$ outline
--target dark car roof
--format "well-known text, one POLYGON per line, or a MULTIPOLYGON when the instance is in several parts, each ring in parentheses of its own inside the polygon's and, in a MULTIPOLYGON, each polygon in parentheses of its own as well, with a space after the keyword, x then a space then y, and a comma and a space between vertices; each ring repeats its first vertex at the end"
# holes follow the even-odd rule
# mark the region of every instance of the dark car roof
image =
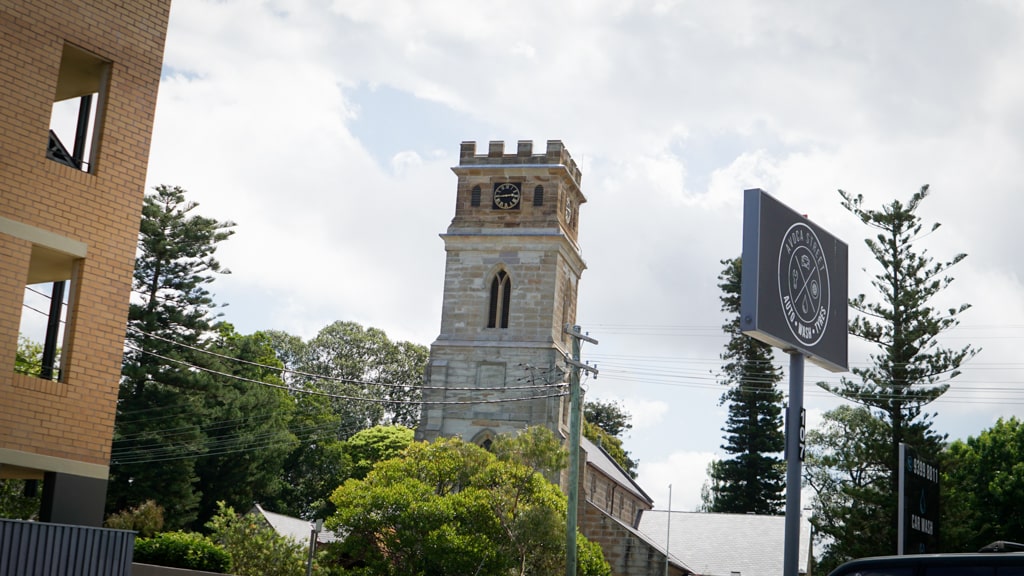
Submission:
POLYGON ((852 560, 840 566, 831 572, 829 576, 845 576, 857 574, 868 574, 882 576, 887 574, 889 570, 898 571, 902 574, 906 574, 905 570, 934 566, 983 567, 1006 566, 1024 567, 1024 552, 1008 552, 1006 553, 973 553, 931 554, 875 557, 852 560))

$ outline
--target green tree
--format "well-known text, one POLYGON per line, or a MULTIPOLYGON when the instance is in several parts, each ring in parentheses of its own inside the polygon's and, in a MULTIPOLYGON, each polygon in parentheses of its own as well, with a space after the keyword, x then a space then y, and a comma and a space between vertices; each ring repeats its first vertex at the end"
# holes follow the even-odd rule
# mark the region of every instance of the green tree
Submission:
POLYGON ((281 466, 296 442, 288 427, 292 403, 283 386, 273 348, 265 335, 239 336, 231 325, 217 321, 216 304, 208 288, 218 273, 226 273, 214 256, 219 243, 231 237, 233 224, 194 214, 198 204, 186 200, 184 189, 162 185, 144 199, 133 287, 138 298, 131 303, 113 446, 107 510, 126 510, 151 499, 164 508, 168 528, 199 528, 215 512, 217 500, 243 506, 279 488, 281 466))
POLYGON ((996 540, 1024 542, 1024 423, 1014 416, 1008 420, 1000 419, 989 429, 982 431, 978 436, 952 442, 943 456, 943 471, 941 480, 943 508, 943 518, 941 535, 944 551, 974 551, 996 540))
POLYGON ((631 416, 617 401, 584 401, 584 421, 582 427, 582 433, 584 437, 603 448, 614 461, 632 478, 636 478, 638 464, 623 447, 623 439, 621 435, 632 428, 631 416))
POLYGON ((41 503, 41 480, 0 479, 0 518, 6 518, 28 520, 38 517, 41 503))
MULTIPOLYGON (((453 438, 443 438, 431 443, 412 443, 402 457, 379 462, 363 480, 350 479, 331 496, 339 511, 328 520, 328 528, 349 534, 342 547, 352 566, 365 568, 369 574, 552 574, 564 569, 565 499, 558 488, 518 458, 555 465, 565 462, 558 455, 543 455, 542 446, 558 446, 557 441, 545 441, 540 435, 552 433, 546 430, 523 434, 522 439, 498 439, 496 449, 506 460, 475 445, 453 438)), ((610 574, 610 570, 593 546, 583 546, 579 563, 581 574, 610 574)))
POLYGON ((380 328, 366 328, 355 322, 337 321, 321 329, 315 337, 306 342, 297 337, 278 331, 268 331, 271 343, 286 368, 285 379, 290 387, 319 391, 342 397, 331 401, 331 409, 340 417, 338 438, 346 438, 357 431, 380 424, 395 424, 413 428, 418 424, 420 391, 429 350, 424 346, 403 341, 392 342, 380 328), (354 403, 351 398, 366 399, 354 403))
POLYGON ((43 345, 33 341, 25 336, 19 335, 18 344, 16 351, 14 371, 20 374, 37 376, 41 373, 43 345))
MULTIPOLYGON (((276 510, 309 519, 323 517, 334 509, 326 497, 360 466, 348 456, 345 441, 358 432, 381 424, 394 424, 413 428, 418 421, 419 393, 428 353, 427 347, 406 342, 392 342, 380 329, 364 328, 355 322, 334 322, 307 342, 296 336, 274 330, 264 332, 284 366, 283 378, 290 389, 326 393, 326 395, 295 393, 296 409, 292 429, 300 441, 285 461, 281 493, 273 501, 276 510)), ((365 475, 366 468, 354 472, 365 475)))
POLYGON ((214 371, 196 375, 206 381, 202 408, 205 455, 196 460, 195 471, 197 476, 196 491, 201 494, 195 526, 201 526, 218 510, 219 502, 226 502, 229 507, 248 508, 254 501, 262 501, 281 490, 281 473, 287 457, 296 447, 297 439, 289 429, 294 403, 283 389, 259 384, 283 385, 276 367, 280 365, 266 337, 260 334, 245 336, 237 334, 231 325, 223 322, 216 325, 216 333, 204 342, 204 349, 211 353, 200 358, 202 365, 214 371))
MULTIPOLYGON (((306 573, 308 545, 277 534, 274 530, 259 518, 253 515, 237 515, 233 508, 220 501, 216 513, 206 525, 210 532, 210 538, 222 547, 231 557, 232 573, 238 576, 302 576, 306 573)), ((314 574, 321 574, 321 570, 314 564, 314 574)))
MULTIPOLYGON (((885 520, 852 527, 858 530, 863 541, 878 543, 872 553, 893 553, 896 549, 896 539, 899 444, 903 442, 913 445, 922 459, 937 461, 945 438, 931 430, 931 415, 922 411, 923 407, 944 393, 964 362, 979 351, 970 345, 955 349, 939 346, 938 336, 959 323, 959 315, 971 307, 968 303, 942 311, 928 303, 954 280, 948 270, 967 256, 961 253, 944 262, 935 262, 918 243, 921 238, 937 230, 941 224, 935 223, 923 233, 924 225, 917 211, 930 192, 926 184, 905 203, 895 200, 877 210, 864 208, 862 195, 854 196, 841 190, 842 205, 864 223, 878 232, 864 241, 882 270, 871 280, 879 300, 870 302, 864 294, 851 298, 849 304, 856 315, 849 323, 849 333, 878 348, 870 357, 871 366, 851 370, 856 379, 842 377, 838 385, 820 384, 826 389, 869 408, 887 426, 885 467, 888 485, 883 494, 881 516, 885 520)), ((853 517, 828 523, 855 521, 853 517)))
POLYGON ((865 530, 865 526, 887 523, 885 504, 888 489, 887 448, 887 427, 865 407, 843 405, 824 413, 821 426, 806 433, 807 451, 804 466, 804 483, 814 491, 811 521, 818 544, 823 550, 816 569, 826 574, 848 559, 877 554, 888 543, 888 534, 882 529, 865 530))
POLYGON ((594 424, 610 435, 618 437, 632 429, 631 416, 622 405, 615 401, 594 400, 584 402, 584 416, 585 420, 594 424))
POLYGON ((712 493, 706 503, 712 512, 778 514, 783 509, 785 481, 781 454, 785 447, 785 439, 782 427, 782 394, 777 385, 782 377, 781 369, 774 364, 772 347, 742 333, 740 329, 741 260, 736 258, 722 261, 725 268, 718 278, 723 312, 729 316, 722 329, 730 338, 721 357, 724 362, 720 383, 730 388, 721 397, 720 403, 728 403, 728 416, 724 429, 726 443, 720 447, 731 457, 722 460, 710 469, 713 476, 709 489, 712 493))
POLYGON ((345 443, 345 451, 351 462, 351 470, 350 477, 357 479, 363 479, 378 462, 399 456, 414 440, 414 430, 401 426, 376 426, 356 433, 345 443))
POLYGON ((124 510, 152 498, 166 510, 166 523, 171 529, 189 526, 197 517, 201 494, 195 489, 199 479, 195 469, 197 458, 206 451, 202 422, 209 380, 188 367, 202 362, 199 350, 212 327, 216 305, 207 287, 218 273, 226 273, 214 256, 218 244, 231 236, 233 224, 193 214, 198 205, 186 200, 183 188, 162 185, 144 199, 133 285, 137 298, 130 304, 126 346, 116 419, 108 497, 108 511, 124 510))

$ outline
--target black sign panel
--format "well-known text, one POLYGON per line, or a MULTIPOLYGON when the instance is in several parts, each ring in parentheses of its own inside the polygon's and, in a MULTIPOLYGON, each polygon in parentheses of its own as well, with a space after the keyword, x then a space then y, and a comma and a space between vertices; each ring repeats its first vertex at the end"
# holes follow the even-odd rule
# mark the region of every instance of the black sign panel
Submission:
POLYGON ((812 362, 834 372, 846 371, 848 367, 847 336, 847 306, 848 252, 847 245, 760 189, 745 190, 741 298, 741 330, 748 335, 785 350, 799 352, 812 362))
POLYGON ((900 554, 938 553, 939 506, 940 502, 939 487, 939 471, 937 466, 918 457, 913 447, 900 443, 900 493, 900 517, 899 538, 900 554))

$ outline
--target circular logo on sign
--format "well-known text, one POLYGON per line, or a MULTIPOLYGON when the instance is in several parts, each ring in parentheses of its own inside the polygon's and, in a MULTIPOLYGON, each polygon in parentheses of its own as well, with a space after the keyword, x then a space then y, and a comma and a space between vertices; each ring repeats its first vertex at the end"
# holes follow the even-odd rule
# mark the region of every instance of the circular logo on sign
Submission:
POLYGON ((813 346, 819 342, 827 326, 830 301, 830 285, 827 265, 820 241, 812 228, 802 223, 795 223, 786 232, 781 245, 778 264, 780 301, 787 325, 798 342, 806 346, 813 346))

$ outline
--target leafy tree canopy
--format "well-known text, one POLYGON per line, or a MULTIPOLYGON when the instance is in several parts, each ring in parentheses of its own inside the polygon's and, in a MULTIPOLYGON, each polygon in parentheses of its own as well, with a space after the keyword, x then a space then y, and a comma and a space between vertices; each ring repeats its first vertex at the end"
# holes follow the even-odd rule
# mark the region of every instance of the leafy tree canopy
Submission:
POLYGON ((814 491, 811 520, 817 542, 824 549, 817 567, 826 574, 843 562, 854 558, 896 552, 887 547, 896 527, 888 520, 886 503, 888 499, 888 430, 883 421, 875 417, 867 407, 843 405, 824 413, 821 426, 807 432, 807 452, 804 467, 804 483, 814 491))
POLYGON ((945 551, 975 551, 985 545, 998 540, 1024 542, 1024 424, 1016 416, 1009 419, 999 419, 994 426, 965 441, 957 440, 950 444, 941 461, 942 476, 940 484, 942 488, 943 518, 940 535, 945 551))
POLYGON ((14 371, 20 374, 39 376, 41 372, 42 365, 43 345, 24 336, 19 335, 18 344, 16 351, 14 371))
POLYGON ((355 402, 342 398, 331 401, 331 409, 340 419, 338 437, 344 439, 357 431, 380 424, 396 424, 414 428, 418 425, 420 392, 429 351, 425 346, 403 341, 392 342, 380 328, 366 328, 355 322, 338 321, 327 326, 307 342, 281 331, 266 331, 272 345, 287 369, 285 378, 289 386, 322 391, 345 397, 375 399, 379 402, 355 402))
MULTIPOLYGON (((561 456, 541 454, 538 447, 559 445, 552 437, 548 442, 539 436, 552 433, 543 428, 522 436, 524 445, 516 445, 518 439, 502 439, 496 443, 505 460, 475 445, 455 438, 441 438, 432 443, 411 443, 402 457, 379 462, 363 480, 350 479, 331 496, 338 512, 327 521, 328 528, 348 534, 343 547, 352 567, 360 567, 370 574, 552 574, 564 570, 565 499, 560 490, 523 461, 561 463, 561 456)), ((600 551, 591 546, 581 547, 580 574, 611 574, 607 563, 593 556, 600 551)))
POLYGON ((582 435, 592 442, 602 447, 615 462, 628 474, 633 478, 637 477, 638 462, 631 458, 630 453, 623 448, 623 439, 621 435, 632 428, 631 415, 617 401, 607 401, 596 400, 584 402, 584 419, 582 427, 582 435))
POLYGON ((607 401, 595 400, 584 402, 584 416, 585 420, 597 426, 610 435, 622 438, 622 434, 632 429, 631 421, 632 417, 618 401, 607 401))
POLYGON ((375 426, 356 433, 345 443, 345 451, 351 461, 351 477, 357 479, 363 479, 378 462, 399 456, 414 441, 414 433, 412 429, 401 426, 375 426))
MULTIPOLYGON (((231 559, 232 573, 238 576, 302 576, 306 574, 308 544, 297 542, 277 533, 260 518, 254 515, 242 515, 235 513, 234 509, 220 501, 216 513, 205 526, 210 532, 210 539, 218 544, 229 554, 231 559)), ((325 573, 314 565, 314 574, 325 573)))

